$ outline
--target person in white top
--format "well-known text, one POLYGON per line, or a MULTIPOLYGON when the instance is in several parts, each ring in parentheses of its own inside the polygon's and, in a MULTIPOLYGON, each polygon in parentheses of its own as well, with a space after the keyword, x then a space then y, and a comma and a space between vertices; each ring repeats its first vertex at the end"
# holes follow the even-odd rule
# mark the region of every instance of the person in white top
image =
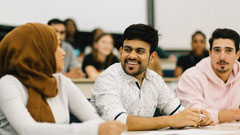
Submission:
POLYGON ((0 134, 42 135, 74 135, 79 134, 98 135, 119 135, 125 128, 125 126, 119 122, 104 122, 98 115, 95 110, 80 91, 71 81, 71 80, 59 73, 64 67, 64 59, 65 53, 61 47, 55 30, 49 26, 37 23, 29 23, 18 27, 6 35, 0 44, 0 109, 0 134), (69 112, 71 112, 80 119, 83 123, 77 123, 69 124, 69 112))
POLYGON ((169 127, 180 127, 189 126, 208 125, 212 124, 212 120, 210 118, 208 113, 204 110, 190 109, 192 108, 185 109, 180 103, 179 99, 177 99, 159 75, 155 72, 147 68, 149 64, 156 56, 155 49, 158 43, 158 31, 149 26, 142 24, 134 24, 125 29, 123 37, 124 41, 119 54, 121 63, 117 63, 111 66, 102 73, 95 82, 92 92, 92 101, 103 118, 107 120, 117 120, 126 123, 128 130, 144 130, 157 129, 169 127), (156 108, 159 108, 161 114, 166 116, 153 117, 156 108), (205 118, 201 119, 200 115, 201 113, 207 116, 205 118))

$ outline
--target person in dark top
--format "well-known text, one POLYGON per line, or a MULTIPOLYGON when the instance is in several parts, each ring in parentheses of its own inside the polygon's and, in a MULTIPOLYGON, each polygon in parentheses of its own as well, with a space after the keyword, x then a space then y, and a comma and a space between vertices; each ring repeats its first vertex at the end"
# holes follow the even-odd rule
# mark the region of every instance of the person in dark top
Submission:
POLYGON ((188 55, 184 56, 182 56, 178 59, 177 64, 175 69, 174 74, 175 77, 179 77, 184 71, 191 67, 196 65, 200 60, 208 56, 209 56, 208 51, 206 49, 206 38, 205 34, 200 31, 196 31, 192 36, 192 43, 191 41, 192 50, 188 55))
POLYGON ((64 21, 66 28, 66 38, 65 40, 71 44, 74 48, 74 49, 78 49, 76 50, 80 51, 80 54, 83 54, 85 46, 84 42, 83 41, 83 36, 80 31, 79 32, 76 24, 74 20, 69 18, 64 21))
POLYGON ((114 63, 118 62, 118 58, 114 55, 113 56, 114 41, 111 35, 112 34, 102 33, 95 38, 93 44, 92 53, 86 55, 83 61, 82 68, 83 72, 85 72, 86 73, 88 78, 92 78, 96 79, 101 72, 108 67, 114 63))

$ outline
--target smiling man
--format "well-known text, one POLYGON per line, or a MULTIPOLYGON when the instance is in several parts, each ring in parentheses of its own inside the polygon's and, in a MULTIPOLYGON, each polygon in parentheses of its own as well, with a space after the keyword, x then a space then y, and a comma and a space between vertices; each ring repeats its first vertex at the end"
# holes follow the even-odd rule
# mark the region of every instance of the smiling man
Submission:
POLYGON ((209 112, 212 119, 217 123, 227 122, 231 122, 236 120, 240 120, 240 97, 239 99, 240 91, 240 65, 237 60, 239 57, 239 46, 240 38, 238 33, 230 29, 216 29, 213 33, 209 41, 210 45, 209 53, 210 57, 204 59, 198 63, 195 67, 191 68, 185 72, 183 74, 179 81, 177 91, 177 96, 180 98, 181 102, 184 106, 197 108, 200 109, 205 109, 209 112))
POLYGON ((157 54, 156 54, 155 50, 158 44, 158 32, 150 26, 142 24, 135 24, 130 26, 125 30, 123 35, 124 41, 119 53, 121 63, 118 63, 111 66, 102 73, 95 82, 92 92, 93 97, 92 98, 93 102, 96 106, 103 118, 107 120, 117 120, 127 124, 128 130, 143 130, 158 129, 168 127, 182 127, 187 126, 208 125, 212 122, 207 112, 203 110, 191 109, 184 109, 179 100, 174 95, 159 75, 153 71, 147 68, 150 62, 154 60, 157 54), (163 116, 153 117, 156 108, 158 108, 163 116), (206 114, 206 118, 201 121, 200 113, 206 114))

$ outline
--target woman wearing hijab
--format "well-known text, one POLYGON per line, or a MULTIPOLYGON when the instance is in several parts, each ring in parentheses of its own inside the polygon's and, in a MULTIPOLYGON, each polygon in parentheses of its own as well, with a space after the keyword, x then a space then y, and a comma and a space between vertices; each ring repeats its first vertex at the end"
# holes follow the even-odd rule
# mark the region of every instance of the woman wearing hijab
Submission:
POLYGON ((86 134, 91 135, 102 134, 119 134, 126 128, 122 124, 115 122, 104 122, 97 114, 95 110, 76 86, 67 78, 60 73, 56 73, 64 69, 64 59, 65 53, 59 45, 56 33, 51 27, 43 24, 35 23, 30 23, 18 27, 5 36, 5 37, 0 44, 0 121, 0 134, 12 134, 35 135, 45 135, 49 134, 64 135, 86 134), (84 123, 79 123, 69 124, 69 111, 79 118, 84 123))

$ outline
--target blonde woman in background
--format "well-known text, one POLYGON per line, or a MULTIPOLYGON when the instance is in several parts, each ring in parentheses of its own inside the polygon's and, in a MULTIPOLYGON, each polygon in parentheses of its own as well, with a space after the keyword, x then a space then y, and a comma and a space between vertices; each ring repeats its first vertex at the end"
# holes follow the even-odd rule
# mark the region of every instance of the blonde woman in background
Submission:
POLYGON ((86 56, 85 57, 82 66, 82 70, 87 74, 88 78, 91 78, 96 79, 100 73, 114 63, 118 62, 118 58, 113 54, 114 43, 113 36, 112 38, 111 34, 103 33, 99 35, 94 39, 92 51, 93 52, 86 56))

